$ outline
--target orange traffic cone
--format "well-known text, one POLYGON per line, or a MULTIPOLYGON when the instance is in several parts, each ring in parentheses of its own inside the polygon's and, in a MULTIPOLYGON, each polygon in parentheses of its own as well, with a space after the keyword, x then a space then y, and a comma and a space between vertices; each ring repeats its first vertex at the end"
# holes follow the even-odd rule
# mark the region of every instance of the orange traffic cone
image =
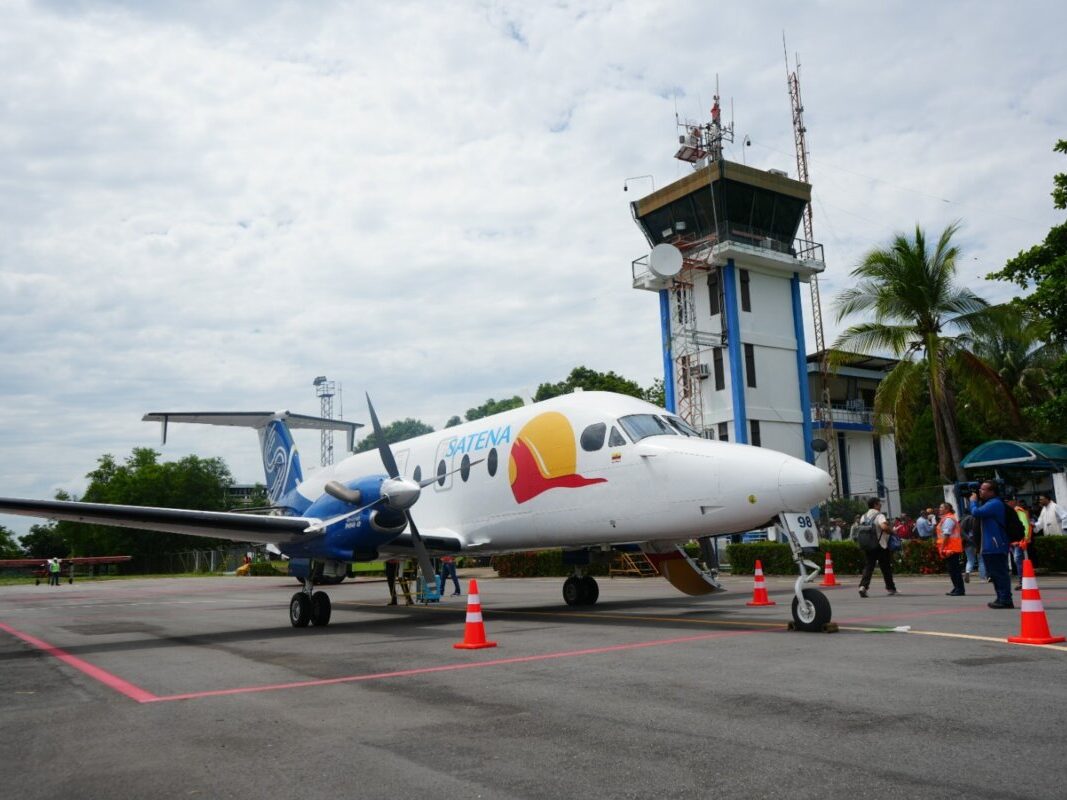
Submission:
POLYGON ((469 585, 464 641, 453 645, 455 649, 478 649, 496 647, 498 643, 486 640, 486 636, 477 584, 475 579, 471 579, 469 585))
POLYGON ((827 551, 825 555, 824 580, 819 585, 822 587, 837 587, 842 585, 836 581, 833 566, 833 564, 830 552, 827 551))
POLYGON ((1050 631, 1038 588, 1032 562, 1027 558, 1023 564, 1021 616, 1021 635, 1014 637, 1008 637, 1007 642, 1030 644, 1048 644, 1067 641, 1063 636, 1053 637, 1050 631))
POLYGON ((755 563, 755 571, 753 597, 752 601, 745 604, 748 606, 772 606, 777 604, 774 601, 770 600, 767 591, 761 561, 757 559, 755 563))

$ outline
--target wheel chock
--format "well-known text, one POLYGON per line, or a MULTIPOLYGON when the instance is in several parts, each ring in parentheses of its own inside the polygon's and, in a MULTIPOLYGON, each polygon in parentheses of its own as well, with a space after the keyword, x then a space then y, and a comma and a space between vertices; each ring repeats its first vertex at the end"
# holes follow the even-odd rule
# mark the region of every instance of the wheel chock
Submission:
MULTIPOLYGON (((839 626, 835 623, 831 622, 823 625, 820 632, 827 633, 834 633, 839 632, 839 626)), ((798 631, 794 621, 789 621, 786 628, 790 631, 798 631)))

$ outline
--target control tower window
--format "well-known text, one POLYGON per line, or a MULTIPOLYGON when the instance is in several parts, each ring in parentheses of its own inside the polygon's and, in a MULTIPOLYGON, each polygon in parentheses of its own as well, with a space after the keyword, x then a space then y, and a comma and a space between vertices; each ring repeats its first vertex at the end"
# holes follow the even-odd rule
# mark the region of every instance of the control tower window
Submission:
POLYGON ((657 416, 650 414, 635 414, 619 418, 619 424, 635 443, 648 436, 665 435, 679 435, 676 431, 665 422, 657 416))
POLYGON ((741 309, 745 312, 751 312, 750 275, 747 269, 740 269, 740 287, 741 309))
POLYGON ((708 274, 709 312, 712 316, 720 314, 720 294, 721 290, 720 286, 719 269, 715 268, 708 274))
POLYGON ((596 423, 586 427, 581 436, 580 441, 582 449, 589 452, 594 452, 599 450, 603 447, 607 430, 606 424, 602 423, 596 423))

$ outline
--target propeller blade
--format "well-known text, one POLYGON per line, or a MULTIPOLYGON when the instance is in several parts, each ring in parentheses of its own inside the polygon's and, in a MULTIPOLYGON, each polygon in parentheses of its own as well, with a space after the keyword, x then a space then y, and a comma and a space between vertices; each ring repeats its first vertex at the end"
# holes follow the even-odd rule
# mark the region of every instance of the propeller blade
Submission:
POLYGON ((400 473, 390 448, 384 437, 381 425, 375 412, 368 393, 366 395, 368 407, 376 442, 381 459, 390 478, 398 478, 400 473))
POLYGON ((432 563, 410 511, 405 511, 412 537, 413 548, 416 554, 419 565, 423 575, 424 585, 436 587, 436 575, 434 571, 432 563))

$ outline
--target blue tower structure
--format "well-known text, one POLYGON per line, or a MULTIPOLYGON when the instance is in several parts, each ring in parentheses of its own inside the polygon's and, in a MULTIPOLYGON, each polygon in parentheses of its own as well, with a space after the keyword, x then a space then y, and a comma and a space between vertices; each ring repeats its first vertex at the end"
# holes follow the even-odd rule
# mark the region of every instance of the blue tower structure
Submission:
POLYGON ((677 157, 695 164, 694 172, 631 203, 632 214, 653 252, 632 262, 634 288, 656 292, 659 298, 667 405, 710 438, 770 447, 814 463, 812 413, 800 286, 825 269, 822 244, 796 238, 812 187, 777 170, 761 170, 721 158, 721 129, 713 112, 713 124, 688 128, 677 157))

